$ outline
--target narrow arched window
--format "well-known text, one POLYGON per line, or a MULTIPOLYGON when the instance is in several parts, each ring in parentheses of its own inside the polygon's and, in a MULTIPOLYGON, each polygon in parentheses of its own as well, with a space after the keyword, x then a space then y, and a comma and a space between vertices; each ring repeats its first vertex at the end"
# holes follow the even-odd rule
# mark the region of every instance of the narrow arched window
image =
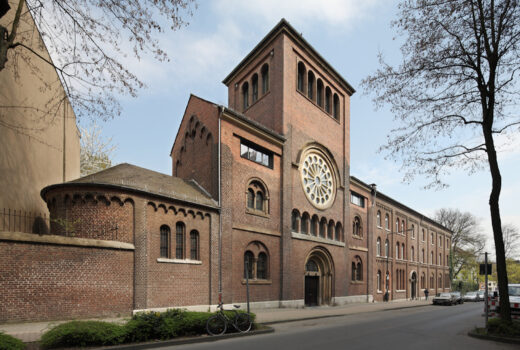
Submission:
POLYGON ((166 225, 162 225, 160 228, 160 257, 165 258, 169 258, 170 250, 170 228, 166 225))
POLYGON ((339 221, 336 225, 335 239, 338 241, 342 241, 343 237, 343 231, 342 226, 340 222, 339 221))
POLYGON ((362 233, 361 222, 360 218, 357 215, 354 219, 353 224, 353 235, 360 237, 362 237, 362 233))
POLYGON ((422 241, 425 241, 425 231, 426 230, 422 229, 422 241))
POLYGON ((401 223, 401 233, 405 234, 405 222, 404 219, 401 223))
POLYGON ((385 280, 385 288, 388 292, 389 288, 389 283, 390 279, 389 275, 389 271, 386 271, 385 280))
POLYGON ((412 239, 415 239, 415 227, 412 223, 411 228, 411 235, 412 239))
POLYGON ((311 235, 316 236, 317 236, 317 232, 319 224, 319 220, 317 215, 312 216, 311 229, 310 231, 311 235))
POLYGON ((305 72, 306 72, 305 65, 302 63, 304 62, 299 62, 298 65, 298 70, 297 87, 299 91, 303 93, 304 92, 304 88, 305 72))
POLYGON ((193 229, 190 233, 190 259, 193 260, 198 260, 200 259, 199 252, 199 235, 198 231, 194 230, 193 229))
POLYGON ((184 249, 185 241, 185 227, 184 223, 180 222, 179 221, 176 225, 176 259, 184 259, 185 257, 185 247, 184 249))
POLYGON ((318 106, 323 108, 323 83, 321 79, 317 79, 317 80, 316 98, 318 106))
POLYGON ((404 242, 401 247, 401 259, 406 259, 405 252, 405 247, 404 242))
POLYGON ((247 194, 247 207, 251 209, 254 209, 254 199, 255 195, 253 189, 248 189, 247 194))
POLYGON ((382 227, 382 224, 381 213, 379 210, 377 213, 377 225, 378 227, 382 227))
POLYGON ((363 269, 361 260, 359 260, 357 264, 356 270, 357 274, 356 280, 361 281, 363 280, 363 269))
POLYGON ((411 250, 411 261, 415 261, 415 255, 414 248, 412 245, 411 250))
POLYGON ((262 94, 268 93, 266 92, 269 91, 269 68, 268 64, 264 64, 262 67, 261 71, 262 85, 262 94))
POLYGON ((388 231, 390 229, 389 224, 389 215, 387 214, 385 214, 385 227, 388 231))
POLYGON ((325 111, 328 113, 332 112, 331 111, 331 89, 328 87, 326 87, 325 92, 325 111))
POLYGON ((377 291, 381 291, 381 285, 382 287, 381 280, 381 272, 379 269, 377 272, 377 291))
POLYGON ((425 253, 424 249, 422 249, 421 262, 422 263, 426 262, 425 261, 425 253))
POLYGON ((399 255, 399 251, 400 245, 401 244, 397 243, 396 244, 395 259, 399 259, 400 258, 399 255))
POLYGON ((356 267, 356 263, 354 262, 352 262, 351 267, 351 277, 352 281, 355 281, 357 276, 356 267))
POLYGON ((257 279, 267 279, 267 271, 268 261, 267 256, 264 252, 260 252, 258 256, 257 263, 257 279))
POLYGON ((309 214, 305 212, 302 216, 301 230, 303 234, 309 234, 309 229, 310 221, 309 214))
POLYGON ((378 236, 376 246, 376 255, 379 256, 381 255, 381 240, 378 236))
POLYGON ((326 236, 327 227, 327 223, 326 218, 322 218, 320 222, 319 236, 323 238, 327 237, 326 236))
POLYGON ((300 232, 300 215, 298 211, 297 210, 293 210, 292 213, 292 231, 295 232, 300 232))
POLYGON ((256 203, 256 210, 263 211, 264 211, 264 197, 262 192, 258 191, 256 194, 256 199, 255 197, 256 203))
POLYGON ((399 219, 397 219, 395 223, 395 233, 399 233, 399 219))
POLYGON ((246 110, 249 106, 249 86, 247 82, 245 82, 242 86, 242 96, 243 106, 243 110, 246 110))
POLYGON ((339 120, 340 108, 339 98, 337 94, 335 93, 333 97, 333 115, 335 119, 339 120))
POLYGON ((334 227, 335 229, 334 221, 330 220, 328 226, 327 238, 331 240, 335 239, 334 238, 334 227))
POLYGON ((385 257, 388 257, 389 255, 389 242, 387 238, 385 241, 385 257))
POLYGON ((431 252, 430 255, 430 264, 433 264, 433 252, 431 252))
POLYGON ((258 97, 258 75, 255 73, 252 77, 252 103, 254 103, 257 101, 258 97))
POLYGON ((313 100, 314 98, 314 79, 315 81, 314 75, 312 71, 309 71, 308 73, 307 90, 307 94, 309 98, 309 99, 313 100))
POLYGON ((244 278, 253 279, 254 277, 253 273, 254 259, 254 254, 250 251, 246 251, 244 255, 244 278))

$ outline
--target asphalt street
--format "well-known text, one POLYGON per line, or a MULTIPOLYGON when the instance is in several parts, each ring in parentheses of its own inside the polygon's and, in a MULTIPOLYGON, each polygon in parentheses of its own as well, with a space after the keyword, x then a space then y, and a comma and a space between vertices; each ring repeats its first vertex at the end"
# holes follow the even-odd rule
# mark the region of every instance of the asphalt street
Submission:
POLYGON ((253 350, 296 349, 330 350, 335 349, 418 349, 422 350, 433 349, 437 350, 458 349, 486 350, 495 349, 518 349, 518 345, 507 344, 467 337, 467 332, 477 326, 483 326, 483 303, 466 303, 462 305, 450 306, 428 306, 397 310, 391 310, 312 320, 275 324, 275 333, 255 336, 221 340, 214 342, 166 347, 161 349, 224 349, 228 350, 239 349, 253 350))

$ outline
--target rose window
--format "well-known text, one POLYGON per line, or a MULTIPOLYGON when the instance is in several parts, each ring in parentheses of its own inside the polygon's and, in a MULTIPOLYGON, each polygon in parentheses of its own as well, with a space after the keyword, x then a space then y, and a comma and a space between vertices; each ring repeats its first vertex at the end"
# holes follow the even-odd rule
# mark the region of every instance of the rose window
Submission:
POLYGON ((328 208, 333 202, 335 195, 335 189, 334 176, 330 165, 321 154, 314 153, 309 153, 304 157, 300 168, 302 185, 306 196, 314 206, 320 209, 328 208))

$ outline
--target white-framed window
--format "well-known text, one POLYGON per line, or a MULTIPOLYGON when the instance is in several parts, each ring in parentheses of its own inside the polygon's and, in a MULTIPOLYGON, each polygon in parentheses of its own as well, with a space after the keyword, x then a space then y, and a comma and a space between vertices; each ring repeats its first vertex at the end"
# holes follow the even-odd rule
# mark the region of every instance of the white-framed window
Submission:
POLYGON ((377 256, 381 256, 381 240, 379 236, 377 239, 376 248, 376 252, 377 256))
POLYGON ((365 202, 363 197, 360 195, 354 192, 351 192, 351 203, 361 207, 364 207, 365 202))
POLYGON ((382 226, 381 212, 379 210, 377 213, 377 225, 380 229, 382 226))

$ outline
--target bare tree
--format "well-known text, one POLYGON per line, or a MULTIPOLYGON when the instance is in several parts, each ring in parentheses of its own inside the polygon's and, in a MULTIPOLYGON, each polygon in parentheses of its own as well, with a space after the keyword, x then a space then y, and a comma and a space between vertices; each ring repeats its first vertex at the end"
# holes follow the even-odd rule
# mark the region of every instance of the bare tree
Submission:
MULTIPOLYGON (((19 62, 23 61, 38 75, 39 65, 43 62, 55 68, 77 117, 101 118, 105 120, 120 114, 120 107, 116 96, 125 94, 135 97, 138 90, 145 85, 125 64, 126 55, 131 55, 139 61, 144 54, 150 53, 159 61, 168 60, 168 56, 159 43, 157 36, 168 28, 175 30, 186 24, 182 17, 186 13, 191 16, 191 8, 194 0, 140 0, 116 1, 94 0, 9 0, 11 8, 6 15, 2 14, 0 18, 11 14, 6 25, 4 20, 0 24, 0 75, 4 69, 11 69, 16 72, 19 62), (28 44, 33 33, 29 31, 20 30, 21 23, 34 21, 50 54, 50 59, 28 44)), ((63 103, 63 95, 47 104, 50 114, 63 103)), ((52 82, 47 82, 47 89, 54 89, 52 82)))
POLYGON ((519 131, 520 119, 518 112, 518 87, 515 79, 520 68, 520 3, 516 0, 401 0, 398 17, 392 24, 405 39, 401 49, 403 59, 400 65, 394 67, 385 63, 384 58, 380 57, 382 67, 373 75, 365 79, 363 83, 365 90, 376 94, 376 106, 390 104, 399 126, 391 132, 382 150, 388 151, 389 157, 401 162, 406 171, 405 180, 409 181, 419 174, 429 176, 432 180, 431 185, 443 187, 442 176, 454 168, 462 168, 470 173, 488 167, 492 180, 492 187, 489 201, 498 269, 498 282, 501 299, 506 301, 500 310, 502 319, 511 320, 508 298, 506 263, 499 204, 502 181, 497 155, 497 143, 502 141, 503 137, 519 131))
POLYGON ((507 259, 512 259, 518 254, 520 247, 520 233, 517 227, 512 224, 505 224, 502 226, 502 230, 504 238, 504 244, 505 254, 507 259))
POLYGON ((112 166, 112 156, 117 147, 112 142, 112 138, 104 138, 101 134, 102 130, 95 122, 86 128, 80 128, 81 132, 80 159, 80 172, 81 176, 85 176, 108 168, 112 166))
POLYGON ((452 231, 450 251, 450 277, 451 281, 455 280, 462 269, 469 268, 483 251, 485 246, 486 239, 482 232, 477 218, 469 212, 462 212, 457 209, 442 208, 435 213, 434 217, 436 221, 447 228, 452 231))

